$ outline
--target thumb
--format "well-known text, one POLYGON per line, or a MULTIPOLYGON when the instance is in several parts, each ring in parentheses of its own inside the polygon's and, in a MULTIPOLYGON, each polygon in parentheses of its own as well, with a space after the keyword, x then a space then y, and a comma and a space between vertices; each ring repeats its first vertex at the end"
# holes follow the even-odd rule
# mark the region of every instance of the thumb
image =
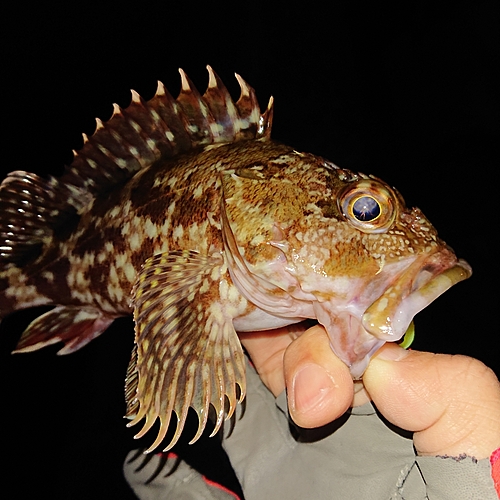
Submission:
POLYGON ((371 362, 363 378, 365 387, 379 410, 390 422, 401 428, 414 432, 414 445, 419 455, 444 455, 457 456, 464 454, 480 459, 488 457, 500 444, 500 385, 493 371, 476 359, 458 355, 453 356, 414 351, 407 351, 395 345, 387 344, 371 362))

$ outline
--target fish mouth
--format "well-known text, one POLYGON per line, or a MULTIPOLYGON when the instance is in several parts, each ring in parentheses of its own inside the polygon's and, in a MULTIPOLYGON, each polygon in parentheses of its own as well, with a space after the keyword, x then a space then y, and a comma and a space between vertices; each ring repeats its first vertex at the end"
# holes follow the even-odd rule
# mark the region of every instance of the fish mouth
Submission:
POLYGON ((450 250, 445 249, 426 257, 417 260, 408 268, 402 274, 384 293, 367 308, 362 318, 362 325, 368 333, 380 340, 387 341, 399 341, 407 330, 414 316, 452 286, 470 277, 473 271, 465 260, 458 260, 450 250))
POLYGON ((451 250, 444 248, 430 255, 417 257, 410 265, 390 280, 390 284, 382 289, 378 287, 365 289, 365 296, 359 295, 357 301, 361 309, 347 307, 338 309, 332 314, 332 302, 317 302, 313 305, 317 321, 324 326, 328 333, 332 349, 342 361, 346 363, 354 380, 361 379, 371 358, 385 342, 397 342, 404 336, 415 315, 453 285, 469 277, 473 271, 465 260, 458 260, 451 250), (367 309, 363 308, 362 303, 367 303, 367 309))

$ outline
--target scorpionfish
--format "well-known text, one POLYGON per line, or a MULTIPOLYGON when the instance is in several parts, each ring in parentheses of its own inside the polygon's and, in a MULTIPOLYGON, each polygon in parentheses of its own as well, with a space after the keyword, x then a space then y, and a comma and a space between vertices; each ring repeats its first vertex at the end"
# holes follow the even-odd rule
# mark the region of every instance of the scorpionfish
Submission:
POLYGON ((28 352, 58 342, 65 343, 59 354, 72 353, 102 333, 117 317, 134 314, 135 344, 126 378, 127 415, 131 426, 145 419, 140 438, 160 419, 159 434, 148 451, 155 449, 165 438, 173 412, 177 419, 176 431, 166 450, 173 446, 181 435, 190 406, 196 411, 200 423, 193 443, 203 432, 210 411, 215 410, 215 434, 245 395, 245 360, 237 332, 268 330, 313 318, 327 330, 333 351, 347 364, 354 379, 360 379, 372 355, 387 341, 400 341, 411 324, 414 315, 447 289, 472 274, 468 263, 458 259, 418 208, 407 209, 399 192, 376 177, 343 169, 322 158, 271 140, 273 97, 262 114, 254 90, 237 74, 241 94, 236 103, 210 66, 207 90, 202 96, 181 69, 181 92, 175 100, 160 82, 153 98, 146 102, 133 90, 131 103, 125 110, 116 105, 109 121, 96 120, 98 125, 60 177, 43 177, 23 171, 13 171, 0 186, 0 318, 24 308, 48 304, 54 307, 34 320, 22 334, 15 352, 28 352))

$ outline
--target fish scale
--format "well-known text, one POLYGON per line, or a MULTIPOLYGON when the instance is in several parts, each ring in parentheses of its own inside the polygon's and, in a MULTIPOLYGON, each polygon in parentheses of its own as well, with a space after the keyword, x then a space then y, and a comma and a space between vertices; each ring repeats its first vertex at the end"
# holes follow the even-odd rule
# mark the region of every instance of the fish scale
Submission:
POLYGON ((23 333, 15 352, 26 352, 59 342, 65 343, 59 354, 72 353, 105 331, 116 317, 134 314, 135 344, 126 378, 127 415, 133 426, 143 421, 140 438, 159 420, 159 432, 148 452, 162 444, 174 413, 178 425, 166 449, 171 448, 181 435, 190 406, 197 413, 200 423, 193 442, 203 433, 209 413, 215 409, 215 434, 245 395, 244 355, 236 332, 273 329, 312 318, 327 330, 333 351, 348 365, 354 379, 360 379, 372 355, 386 342, 402 339, 415 314, 447 289, 471 274, 469 265, 456 257, 418 208, 407 209, 400 194, 375 176, 352 172, 312 154, 300 152, 270 139, 274 99, 262 114, 253 89, 237 74, 241 95, 235 103, 219 78, 209 66, 209 85, 202 97, 181 69, 181 94, 174 100, 160 82, 155 96, 146 102, 135 91, 126 110, 114 105, 113 115, 106 123, 98 119, 95 133, 87 138, 61 177, 45 179, 23 171, 12 172, 0 185, 0 317, 37 304, 55 306, 32 322, 23 333))

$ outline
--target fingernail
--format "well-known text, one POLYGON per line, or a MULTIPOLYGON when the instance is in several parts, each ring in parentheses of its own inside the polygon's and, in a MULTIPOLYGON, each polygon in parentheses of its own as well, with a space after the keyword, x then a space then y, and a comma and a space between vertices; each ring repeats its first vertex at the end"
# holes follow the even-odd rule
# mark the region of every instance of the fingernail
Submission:
POLYGON ((407 357, 410 351, 402 348, 394 344, 386 346, 377 353, 376 357, 382 360, 393 361, 399 361, 407 357))
POLYGON ((290 400, 290 404, 293 411, 302 413, 306 413, 311 409, 320 405, 321 403, 331 391, 335 389, 335 383, 325 370, 320 366, 316 364, 308 364, 297 373, 294 378, 292 384, 292 392, 290 400))

